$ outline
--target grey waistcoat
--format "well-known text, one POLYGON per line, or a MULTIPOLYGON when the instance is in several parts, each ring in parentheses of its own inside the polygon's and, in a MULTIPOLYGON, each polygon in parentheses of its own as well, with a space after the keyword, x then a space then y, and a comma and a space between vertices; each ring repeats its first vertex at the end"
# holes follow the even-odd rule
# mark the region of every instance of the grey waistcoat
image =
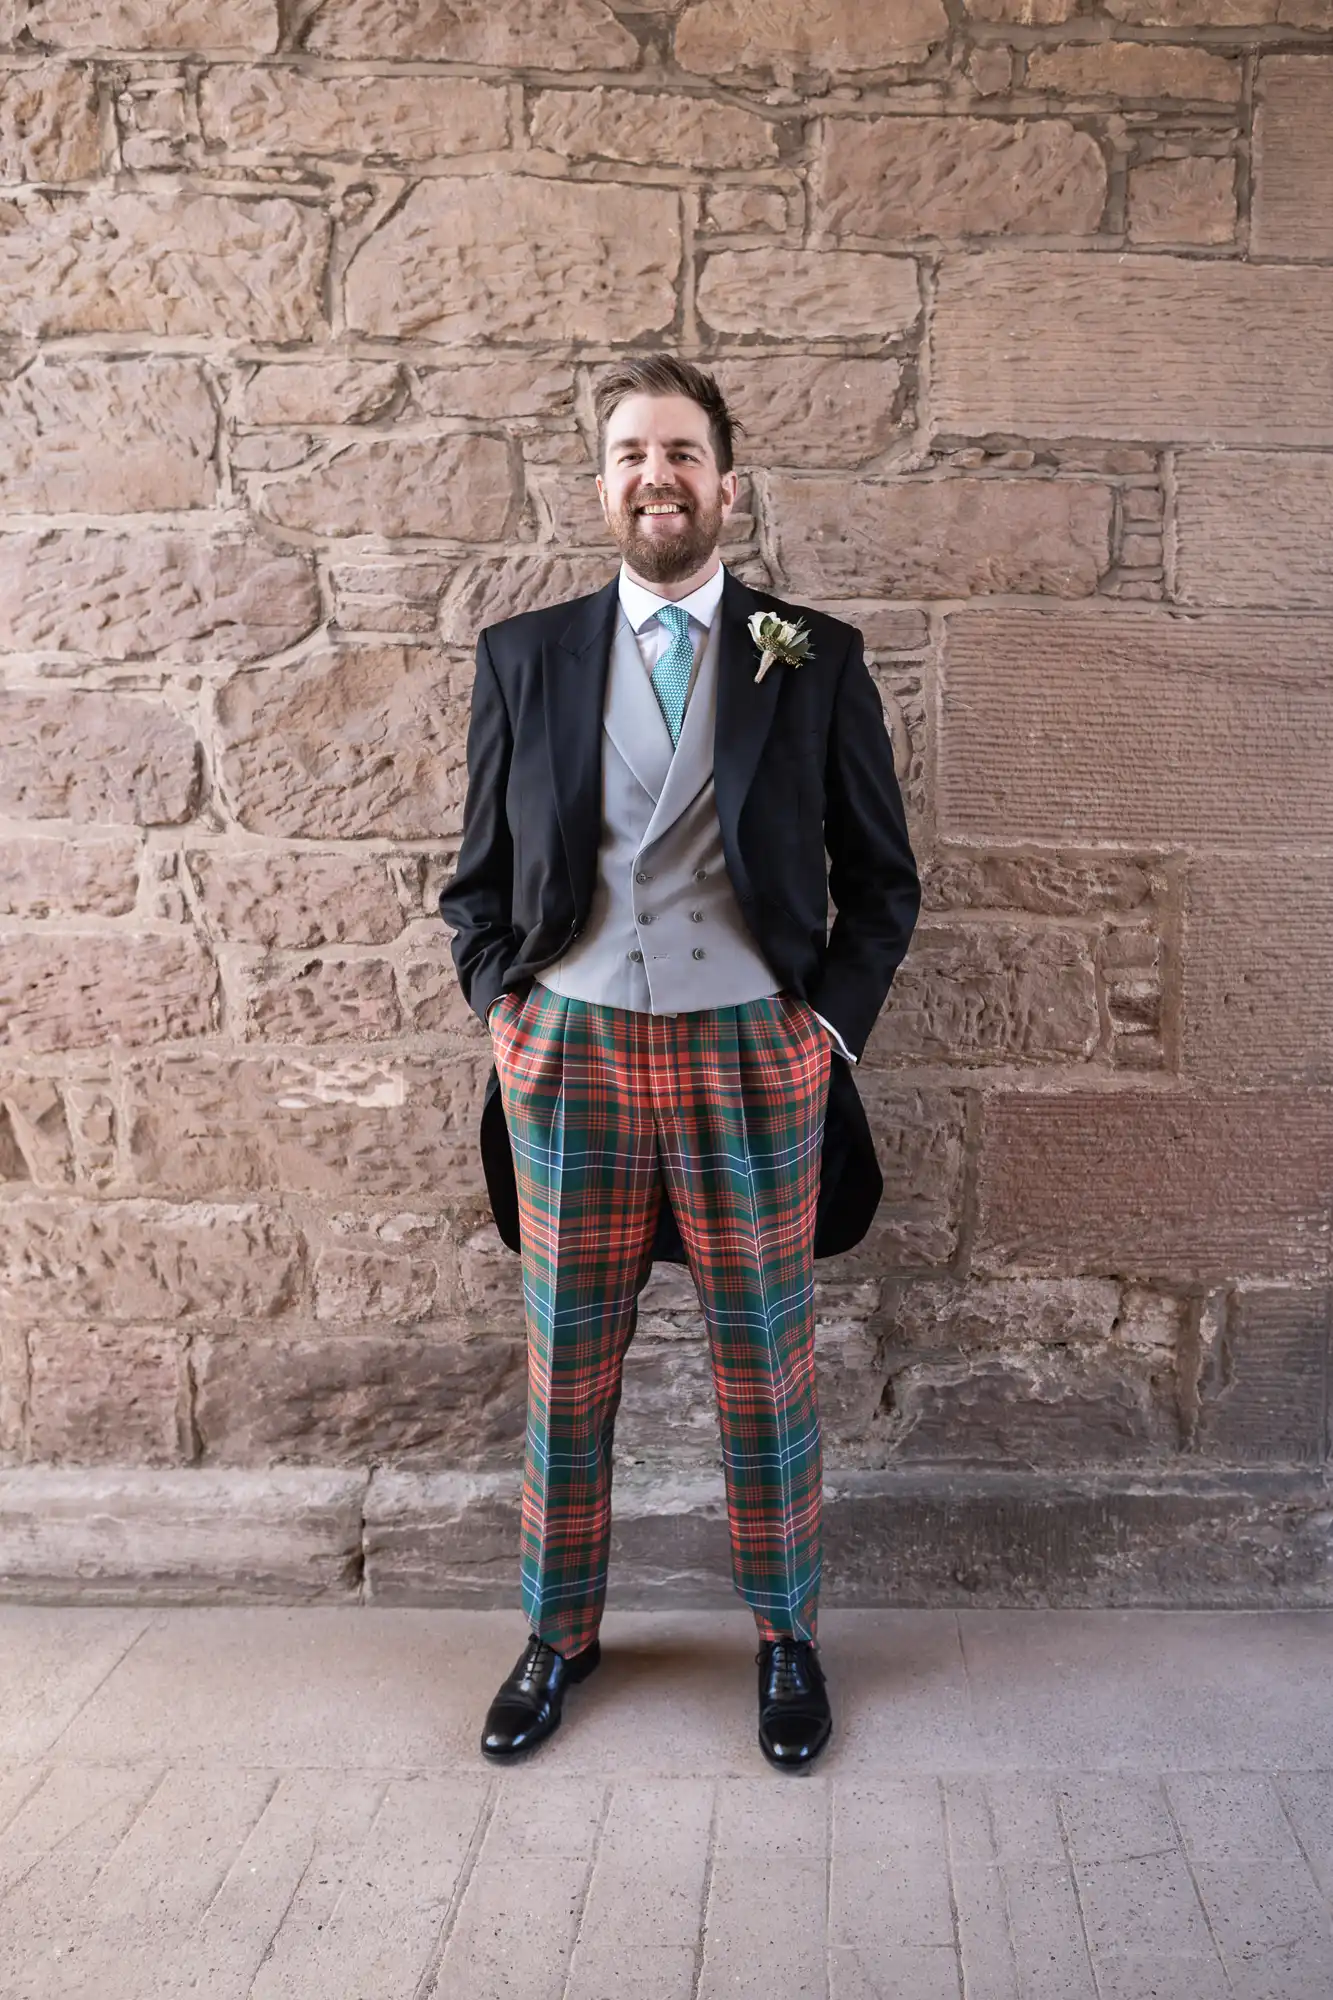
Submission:
POLYGON ((604 707, 602 817, 597 883, 584 930, 562 957, 536 972, 534 978, 561 995, 637 1011, 671 1013, 734 1005, 779 991, 780 986, 746 926, 727 875, 714 793, 713 756, 721 618, 715 615, 687 704, 675 750, 634 633, 621 608, 613 638, 604 707))

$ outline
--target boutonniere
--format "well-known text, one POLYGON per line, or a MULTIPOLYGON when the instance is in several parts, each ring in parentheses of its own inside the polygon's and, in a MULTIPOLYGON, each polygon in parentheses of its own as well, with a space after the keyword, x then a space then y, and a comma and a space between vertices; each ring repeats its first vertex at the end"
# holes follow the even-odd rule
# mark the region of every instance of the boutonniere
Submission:
POLYGON ((782 619, 770 612, 761 611, 752 615, 748 621, 749 631, 762 656, 759 667, 754 677, 756 683, 760 682, 774 661, 795 667, 812 657, 808 628, 782 619))

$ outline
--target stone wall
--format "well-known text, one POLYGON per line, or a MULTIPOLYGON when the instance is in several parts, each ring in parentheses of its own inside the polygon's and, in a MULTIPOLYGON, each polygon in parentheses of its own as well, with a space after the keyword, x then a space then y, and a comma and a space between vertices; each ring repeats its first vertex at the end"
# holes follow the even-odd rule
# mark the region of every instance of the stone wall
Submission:
MULTIPOLYGON (((747 429, 727 558, 740 573, 861 626, 896 743, 926 890, 921 924, 859 1075, 881 1146, 887 1197, 865 1245, 819 1270, 835 1594, 1182 1594, 1323 1593, 1333 1132, 1333 0, 489 0, 0 0, 0 828, 4 1049, 0 1096, 0 1503, 14 1588, 60 1571, 33 1523, 142 1513, 227 1492, 266 1550, 302 1468, 334 1526, 315 1589, 417 1592, 505 1592, 524 1399, 519 1269, 489 1227, 474 1140, 488 1042, 461 1003, 434 897, 457 849, 473 639, 482 622, 597 586, 613 569, 590 478, 590 379, 616 353, 667 346, 715 367, 747 429), (1215 1565, 1161 1567, 1177 1526, 1215 1565)), ((663 1269, 648 1292, 623 1400, 624 1546, 649 1581, 720 1562, 712 1395, 689 1279, 663 1269)))

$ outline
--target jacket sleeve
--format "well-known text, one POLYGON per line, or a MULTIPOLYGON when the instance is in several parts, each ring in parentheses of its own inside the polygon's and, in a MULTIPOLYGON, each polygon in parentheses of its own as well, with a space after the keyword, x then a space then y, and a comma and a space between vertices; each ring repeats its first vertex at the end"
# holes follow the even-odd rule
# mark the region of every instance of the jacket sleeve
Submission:
POLYGON ((466 751, 468 778, 462 839, 455 872, 439 894, 439 913, 454 932, 451 950, 466 1001, 481 1018, 503 990, 503 972, 517 954, 519 940, 512 924, 512 839, 507 817, 506 796, 513 742, 509 716, 483 631, 479 638, 466 751))
POLYGON ((859 1058, 909 942, 919 912, 921 893, 888 731, 878 693, 865 662, 862 637, 855 633, 835 693, 825 776, 825 841, 829 857, 829 889, 836 911, 821 976, 809 1004, 829 1019, 859 1058))

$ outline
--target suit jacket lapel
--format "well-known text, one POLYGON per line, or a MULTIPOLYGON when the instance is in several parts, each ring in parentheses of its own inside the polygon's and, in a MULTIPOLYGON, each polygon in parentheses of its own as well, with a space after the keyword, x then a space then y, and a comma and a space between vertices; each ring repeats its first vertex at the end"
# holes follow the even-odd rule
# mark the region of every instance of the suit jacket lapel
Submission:
POLYGON ((729 861, 738 856, 736 835, 741 811, 774 715, 781 673, 772 668, 758 685, 753 679, 761 658, 746 625, 750 614, 763 607, 761 597, 727 570, 719 612, 721 621, 713 772, 717 807, 729 861))
POLYGON ((604 706, 612 637, 619 610, 618 572, 601 590, 580 601, 558 638, 543 643, 543 699, 552 784, 576 905, 585 909, 594 882, 601 813, 601 771, 604 706))

